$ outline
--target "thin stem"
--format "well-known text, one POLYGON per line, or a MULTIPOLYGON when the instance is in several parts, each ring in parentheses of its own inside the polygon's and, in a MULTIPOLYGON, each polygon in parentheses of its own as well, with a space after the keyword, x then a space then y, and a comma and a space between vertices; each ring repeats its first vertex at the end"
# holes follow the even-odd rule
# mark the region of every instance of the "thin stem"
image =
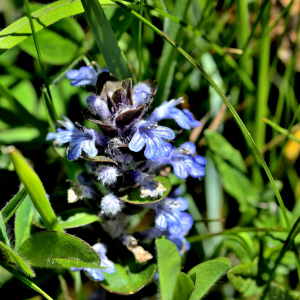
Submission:
MULTIPOLYGON (((138 55, 139 67, 138 80, 141 81, 142 81, 143 75, 142 76, 143 68, 143 55, 142 50, 143 52, 142 45, 142 21, 140 20, 139 19, 138 37, 138 55)), ((144 0, 141 0, 140 5, 140 15, 143 16, 144 0)))

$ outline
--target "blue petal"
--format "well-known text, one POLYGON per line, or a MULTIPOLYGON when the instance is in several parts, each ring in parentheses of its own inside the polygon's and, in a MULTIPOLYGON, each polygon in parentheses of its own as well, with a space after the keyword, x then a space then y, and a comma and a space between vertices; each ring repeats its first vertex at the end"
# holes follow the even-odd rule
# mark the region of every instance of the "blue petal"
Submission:
POLYGON ((46 141, 55 140, 57 137, 57 133, 53 133, 52 132, 48 133, 46 137, 46 141))
POLYGON ((108 274, 111 274, 115 272, 115 267, 113 262, 107 259, 102 259, 101 261, 101 265, 99 266, 104 267, 106 268, 104 269, 102 269, 102 271, 108 274))
POLYGON ((156 226, 162 229, 167 229, 168 223, 167 219, 163 212, 162 211, 158 209, 156 212, 155 222, 156 226))
POLYGON ((195 120, 192 114, 189 110, 185 109, 183 111, 186 116, 188 117, 189 121, 191 127, 197 127, 201 125, 201 123, 199 121, 195 120))
POLYGON ((150 139, 150 137, 146 143, 146 148, 144 153, 145 157, 146 157, 151 160, 154 160, 160 157, 168 157, 171 152, 173 148, 172 149, 172 145, 164 141, 160 138, 154 136, 153 139, 150 139))
POLYGON ((190 142, 186 142, 179 147, 181 149, 188 149, 190 153, 190 155, 193 155, 195 153, 196 149, 196 147, 194 143, 190 142))
POLYGON ((71 70, 66 73, 66 77, 69 79, 74 79, 78 76, 79 72, 78 70, 71 70))
POLYGON ((103 281, 104 279, 104 277, 102 273, 101 269, 89 268, 85 268, 85 271, 90 279, 96 281, 103 281))
POLYGON ((95 146, 95 141, 93 140, 87 140, 83 142, 82 143, 82 150, 84 150, 89 156, 94 157, 98 154, 98 151, 96 147, 95 146))
POLYGON ((147 138, 145 134, 143 133, 141 134, 138 129, 129 144, 129 148, 131 151, 138 152, 143 148, 146 142, 147 138))
POLYGON ((152 132, 152 134, 158 137, 163 138, 169 140, 173 140, 175 138, 175 134, 173 130, 167 127, 162 126, 158 126, 156 129, 155 127, 151 130, 152 132))
POLYGON ((168 118, 170 118, 174 119, 179 126, 184 129, 189 130, 191 128, 189 120, 184 113, 180 110, 176 108, 172 108, 174 109, 171 109, 168 115, 168 118))
POLYGON ((183 162, 177 161, 179 162, 173 162, 172 160, 172 164, 175 175, 179 178, 184 179, 188 177, 188 173, 187 172, 185 163, 183 162))
POLYGON ((168 224, 168 229, 170 233, 170 234, 175 235, 181 235, 183 232, 181 224, 180 215, 173 212, 173 214, 167 214, 168 224))
POLYGON ((193 224, 193 219, 190 214, 186 213, 187 212, 182 212, 180 215, 180 222, 182 230, 182 233, 184 233, 190 230, 193 224))
POLYGON ((73 143, 71 142, 69 146, 69 149, 68 160, 74 160, 78 158, 81 154, 82 150, 82 143, 73 143))
POLYGON ((169 204, 169 208, 170 206, 172 210, 183 211, 187 209, 188 209, 189 206, 187 201, 186 199, 182 197, 177 197, 179 198, 172 198, 174 199, 168 198, 165 199, 172 202, 169 204))
POLYGON ((199 156, 195 156, 194 158, 193 156, 193 164, 190 166, 188 171, 191 176, 195 178, 199 178, 204 176, 205 174, 205 165, 206 161, 204 157, 199 156))

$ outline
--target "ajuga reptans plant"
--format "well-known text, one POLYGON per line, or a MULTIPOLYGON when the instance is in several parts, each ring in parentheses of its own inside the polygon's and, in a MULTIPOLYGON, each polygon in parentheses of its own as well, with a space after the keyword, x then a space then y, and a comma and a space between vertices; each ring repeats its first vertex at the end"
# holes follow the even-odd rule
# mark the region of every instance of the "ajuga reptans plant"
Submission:
POLYGON ((68 161, 81 160, 86 162, 83 170, 78 176, 78 181, 68 192, 68 201, 72 203, 82 199, 98 201, 102 227, 111 239, 105 243, 95 243, 94 248, 101 257, 101 265, 106 269, 84 269, 90 279, 102 281, 107 274, 115 272, 114 263, 106 257, 108 243, 118 243, 132 252, 137 262, 142 263, 153 258, 151 250, 147 251, 137 244, 137 237, 140 241, 153 239, 163 235, 176 245, 181 255, 190 248, 185 236, 192 227, 193 219, 186 211, 188 207, 187 199, 180 197, 180 187, 172 191, 168 180, 158 176, 161 170, 168 166, 172 168, 177 177, 184 179, 190 176, 197 178, 203 178, 206 162, 203 156, 195 155, 196 147, 192 142, 186 142, 176 149, 172 144, 176 136, 173 130, 160 124, 165 119, 173 119, 180 128, 187 129, 199 126, 199 121, 195 120, 191 112, 185 109, 181 111, 177 106, 184 100, 180 98, 176 100, 166 101, 158 107, 149 115, 148 111, 154 99, 158 86, 157 82, 149 79, 132 86, 132 79, 119 80, 105 69, 100 69, 96 63, 76 70, 71 70, 67 74, 72 86, 89 85, 94 87, 92 92, 86 99, 87 107, 82 111, 83 117, 95 124, 94 129, 89 129, 76 122, 72 123, 66 116, 58 124, 57 132, 48 134, 47 139, 52 140, 57 145, 68 144, 67 151, 68 161), (130 220, 134 215, 144 216, 146 212, 155 212, 154 228, 150 226, 145 230, 135 233, 129 228, 130 220), (101 183, 101 192, 97 187, 101 183))

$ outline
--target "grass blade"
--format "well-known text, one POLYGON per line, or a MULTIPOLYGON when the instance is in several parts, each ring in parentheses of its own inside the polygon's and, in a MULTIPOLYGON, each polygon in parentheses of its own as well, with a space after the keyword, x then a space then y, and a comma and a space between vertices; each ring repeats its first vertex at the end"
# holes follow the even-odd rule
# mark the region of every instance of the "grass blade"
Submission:
POLYGON ((22 188, 6 205, 2 210, 1 213, 3 217, 4 221, 4 223, 9 222, 7 221, 11 218, 22 203, 25 198, 27 194, 27 192, 25 188, 22 188))
MULTIPOLYGON (((142 77, 143 67, 143 55, 142 50, 143 52, 142 45, 142 21, 140 20, 139 19, 138 37, 138 55, 139 67, 138 80, 141 81, 142 81, 143 75, 142 77)), ((144 0, 141 0, 140 5, 140 15, 143 16, 144 0)))
POLYGON ((46 114, 49 126, 50 126, 51 132, 56 132, 56 128, 55 123, 56 125, 54 114, 54 110, 51 108, 55 107, 53 106, 53 102, 49 99, 47 92, 42 87, 42 100, 46 114))
POLYGON ((56 116, 55 109, 53 104, 53 100, 51 94, 48 81, 45 70, 42 55, 40 49, 39 43, 37 38, 33 23, 29 5, 28 0, 23 0, 25 1, 26 9, 27 16, 28 16, 31 29, 35 46, 40 65, 43 77, 49 97, 49 100, 47 96, 46 101, 45 100, 43 96, 43 102, 46 103, 45 110, 46 108, 47 119, 51 120, 50 126, 52 132, 56 132, 56 130, 55 126, 51 125, 51 123, 54 124, 56 123, 56 116))
MULTIPOLYGON (((285 135, 286 135, 286 137, 295 141, 299 143, 300 143, 300 139, 296 138, 291 132, 290 134, 290 130, 285 129, 281 127, 275 123, 271 121, 266 118, 264 118, 263 121, 279 132, 285 135)), ((300 109, 300 106, 299 107, 300 109)))
POLYGON ((300 231, 300 216, 295 223, 290 231, 288 236, 281 250, 273 268, 270 273, 269 276, 268 284, 265 290, 261 299, 264 299, 268 291, 269 285, 270 283, 273 279, 274 278, 276 269, 280 263, 281 259, 283 258, 285 254, 290 248, 292 246, 297 235, 300 231))
POLYGON ((19 273, 7 264, 1 261, 0 260, 0 265, 5 269, 11 273, 25 284, 39 293, 47 299, 50 300, 54 300, 36 285, 24 276, 23 275, 19 273))
POLYGON ((92 30, 97 43, 106 62, 108 69, 112 73, 120 79, 125 79, 131 77, 131 74, 125 59, 125 57, 120 48, 105 14, 103 10, 101 5, 98 0, 82 0, 82 4, 84 8, 89 24, 92 30))
POLYGON ((39 213, 43 219, 48 230, 64 232, 56 217, 46 196, 46 193, 39 177, 27 162, 20 152, 14 147, 10 146, 8 150, 12 159, 16 171, 21 181, 24 185, 32 201, 39 213))
POLYGON ((283 215, 289 231, 291 227, 287 215, 283 201, 279 192, 277 188, 273 177, 263 157, 255 143, 251 135, 243 122, 220 88, 197 62, 179 46, 164 33, 151 23, 146 20, 133 10, 129 8, 125 5, 117 0, 114 0, 117 4, 127 10, 131 13, 137 18, 141 20, 148 26, 153 30, 160 36, 170 43, 173 47, 177 48, 178 51, 200 71, 210 84, 216 91, 227 106, 234 118, 237 124, 241 130, 246 140, 252 147, 255 153, 263 167, 269 179, 276 196, 283 215))

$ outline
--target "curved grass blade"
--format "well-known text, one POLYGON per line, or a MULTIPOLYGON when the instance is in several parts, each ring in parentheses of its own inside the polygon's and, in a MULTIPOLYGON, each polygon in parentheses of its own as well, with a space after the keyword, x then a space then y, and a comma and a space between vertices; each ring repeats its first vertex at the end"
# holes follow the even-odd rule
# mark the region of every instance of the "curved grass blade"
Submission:
POLYGON ((273 188, 286 223, 289 231, 291 227, 287 215, 283 201, 279 192, 277 188, 273 177, 263 157, 255 143, 251 135, 243 122, 220 88, 206 72, 194 59, 172 40, 162 31, 155 26, 151 23, 142 17, 137 13, 122 3, 118 0, 112 0, 117 4, 127 10, 137 18, 141 20, 148 26, 153 30, 160 36, 167 41, 174 47, 189 61, 199 70, 219 95, 228 108, 232 114, 237 124, 241 130, 246 140, 252 147, 267 175, 273 188))
MULTIPOLYGON (((72 16, 84 12, 82 5, 80 0, 60 0, 46 6, 32 13, 34 27, 36 32, 37 32, 54 23, 64 18, 72 16)), ((27 38, 31 36, 32 32, 30 26, 29 21, 27 17, 23 17, 4 29, 0 33, 0 54, 4 53, 7 50, 15 46, 27 38)), ((115 5, 109 0, 100 0, 103 6, 108 6, 115 5)))
MULTIPOLYGON (((36 35, 35 28, 33 22, 29 5, 28 0, 25 0, 26 12, 28 17, 35 45, 40 66, 44 82, 45 82, 46 88, 49 95, 50 100, 46 110, 47 115, 49 115, 48 118, 51 118, 53 124, 54 123, 55 125, 56 119, 56 115, 53 103, 53 101, 49 87, 49 85, 43 63, 42 57, 39 46, 38 40, 36 35)), ((55 127, 54 128, 54 132, 56 132, 55 127)))
POLYGON ((15 169, 21 181, 24 185, 32 201, 39 213, 43 219, 48 230, 51 230, 63 232, 63 230, 56 217, 46 196, 46 193, 39 177, 27 162, 20 152, 14 147, 10 146, 8 149, 9 152, 15 167, 15 169))
POLYGON ((20 280, 28 286, 33 289, 39 293, 47 299, 50 300, 54 300, 36 285, 24 276, 23 275, 19 273, 7 264, 1 261, 0 260, 0 265, 5 269, 11 273, 20 280))
POLYGON ((112 73, 120 79, 125 79, 131 77, 131 74, 127 64, 124 56, 120 48, 110 25, 103 10, 101 5, 98 0, 82 0, 82 4, 84 8, 88 21, 92 30, 97 43, 106 62, 108 69, 112 73))
POLYGON ((2 210, 1 213, 3 217, 4 221, 4 223, 9 222, 7 221, 11 218, 22 203, 25 198, 27 194, 27 192, 25 188, 22 188, 6 205, 2 210))
POLYGON ((265 299, 264 298, 267 294, 270 284, 270 283, 273 279, 274 278, 276 269, 280 263, 281 260, 293 244, 294 242, 294 240, 300 231, 300 216, 295 223, 290 231, 288 236, 279 254, 278 258, 277 258, 273 268, 269 274, 269 278, 266 289, 264 291, 263 295, 261 299, 265 299))
POLYGON ((35 275, 33 271, 27 263, 16 253, 6 245, 0 241, 0 248, 7 258, 11 264, 15 265, 22 269, 23 272, 28 275, 32 277, 35 277, 35 275))
POLYGON ((56 115, 54 110, 53 101, 49 99, 49 98, 47 94, 44 90, 44 88, 42 88, 42 100, 46 114, 49 126, 50 126, 51 132, 56 132, 56 128, 55 123, 56 125, 56 119, 55 115, 56 115))
MULTIPOLYGON (((139 81, 142 81, 143 75, 142 77, 143 67, 143 55, 142 50, 143 52, 142 45, 142 21, 140 20, 139 19, 138 37, 138 54, 139 68, 138 77, 139 81)), ((143 16, 144 0, 141 0, 140 5, 140 15, 143 16)))

